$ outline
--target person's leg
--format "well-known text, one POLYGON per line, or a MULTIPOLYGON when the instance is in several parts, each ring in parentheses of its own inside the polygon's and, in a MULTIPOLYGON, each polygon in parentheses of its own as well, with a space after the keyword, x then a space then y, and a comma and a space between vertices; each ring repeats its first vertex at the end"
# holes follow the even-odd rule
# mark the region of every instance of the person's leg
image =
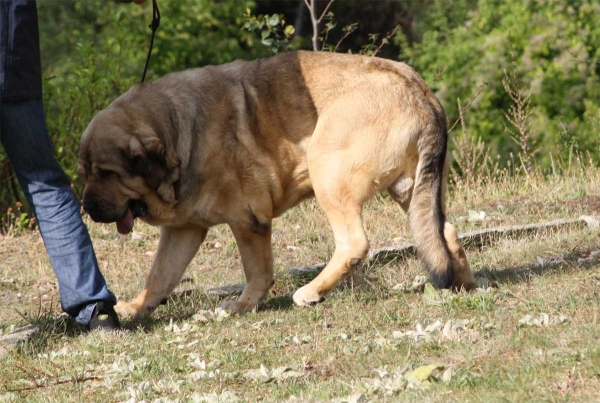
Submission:
POLYGON ((42 100, 31 100, 0 103, 0 139, 36 218, 53 267, 58 280, 62 309, 80 323, 87 325, 91 318, 97 301, 102 301, 110 307, 116 303, 116 298, 107 288, 106 283, 99 269, 91 241, 87 229, 82 220, 79 207, 71 190, 69 179, 55 159, 46 126, 42 100))

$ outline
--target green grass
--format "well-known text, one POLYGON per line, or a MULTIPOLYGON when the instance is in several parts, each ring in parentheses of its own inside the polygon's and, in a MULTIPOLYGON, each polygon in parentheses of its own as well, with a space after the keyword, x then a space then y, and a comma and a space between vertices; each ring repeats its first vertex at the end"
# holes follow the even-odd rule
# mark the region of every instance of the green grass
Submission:
MULTIPOLYGON (((32 321, 43 329, 0 362, 0 401, 54 402, 155 401, 204 401, 204 394, 218 394, 226 402, 228 390, 243 401, 328 401, 361 392, 366 400, 387 401, 511 402, 516 401, 594 401, 600 394, 600 348, 597 341, 600 330, 600 256, 592 257, 592 252, 600 249, 599 229, 572 227, 515 238, 504 238, 483 248, 466 250, 475 272, 499 286, 468 294, 450 294, 425 288, 425 292, 396 292, 394 286, 424 274, 417 259, 375 263, 363 267, 324 303, 305 310, 292 305, 290 294, 298 285, 295 279, 281 279, 261 309, 247 315, 219 317, 214 313, 221 300, 207 296, 205 289, 244 281, 232 233, 225 226, 212 230, 186 273, 182 288, 194 288, 190 294, 174 296, 151 317, 140 322, 123 321, 125 331, 115 334, 86 334, 60 312, 56 281, 38 233, 10 233, 0 239, 0 328, 4 332, 32 321), (440 365, 418 383, 410 371, 431 364, 440 365), (529 314, 534 320, 547 313, 549 326, 530 326, 519 322, 529 314), (444 333, 444 325, 457 328, 444 333)), ((467 188, 458 183, 450 193, 448 215, 461 233, 476 229, 600 214, 600 170, 591 168, 548 178, 501 178, 492 183, 467 188), (484 220, 469 221, 468 210, 487 212, 484 220)), ((158 229, 135 223, 140 239, 118 236, 115 227, 88 222, 100 264, 110 286, 119 298, 129 299, 141 290, 158 241, 158 229)), ((333 250, 332 237, 322 212, 312 200, 287 213, 274 223, 273 242, 277 270, 327 261, 333 250)), ((365 212, 365 224, 373 248, 411 241, 405 214, 385 196, 371 201, 365 212)))

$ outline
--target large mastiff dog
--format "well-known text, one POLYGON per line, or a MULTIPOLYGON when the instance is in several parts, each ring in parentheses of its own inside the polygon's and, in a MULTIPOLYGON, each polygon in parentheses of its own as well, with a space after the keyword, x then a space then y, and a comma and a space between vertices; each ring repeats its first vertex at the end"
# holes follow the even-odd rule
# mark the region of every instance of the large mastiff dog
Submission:
POLYGON ((322 301, 367 256, 369 245, 361 220, 362 207, 369 198, 385 189, 408 213, 416 247, 434 285, 440 288, 472 288, 476 284, 453 226, 444 220, 447 135, 445 112, 419 75, 406 64, 371 57, 318 52, 288 52, 267 59, 200 68, 169 74, 157 81, 136 85, 93 118, 82 138, 79 159, 81 174, 86 183, 82 205, 94 221, 117 224, 119 233, 130 233, 135 217, 161 228, 159 246, 144 290, 133 301, 116 306, 121 315, 150 314, 176 287, 211 226, 228 223, 239 247, 247 283, 239 299, 222 303, 224 308, 238 313, 256 308, 273 284, 273 262, 271 242, 271 220, 308 198, 315 196, 327 216, 335 237, 335 252, 324 270, 311 282, 295 292, 293 301, 300 306, 322 301))

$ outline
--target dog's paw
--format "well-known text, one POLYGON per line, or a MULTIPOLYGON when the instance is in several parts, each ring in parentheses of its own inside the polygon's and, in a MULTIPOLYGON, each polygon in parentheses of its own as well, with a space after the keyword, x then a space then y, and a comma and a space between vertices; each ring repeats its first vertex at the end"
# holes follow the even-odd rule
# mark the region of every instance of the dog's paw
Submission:
POLYGON ((455 292, 459 292, 464 291, 468 292, 476 289, 480 286, 476 281, 472 273, 469 271, 465 273, 455 273, 455 278, 451 290, 455 292))
POLYGON ((130 303, 121 301, 116 304, 114 308, 117 313, 120 317, 127 318, 135 318, 152 313, 145 309, 139 304, 132 302, 130 303))
POLYGON ((293 296, 293 300, 296 305, 301 306, 308 306, 313 305, 317 303, 323 302, 325 300, 325 296, 318 293, 318 291, 313 288, 309 284, 302 287, 295 292, 293 296))
POLYGON ((257 308, 257 304, 250 304, 243 302, 233 300, 224 301, 221 305, 221 308, 227 311, 234 313, 242 313, 251 311, 257 308))

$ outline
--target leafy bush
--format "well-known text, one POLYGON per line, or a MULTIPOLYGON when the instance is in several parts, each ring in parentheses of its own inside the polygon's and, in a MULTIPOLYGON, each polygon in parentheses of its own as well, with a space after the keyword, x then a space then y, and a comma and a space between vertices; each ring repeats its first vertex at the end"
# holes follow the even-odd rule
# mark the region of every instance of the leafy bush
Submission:
POLYGON ((450 117, 459 117, 455 99, 469 99, 487 82, 486 88, 470 107, 467 122, 468 131, 475 137, 481 137, 492 149, 492 154, 499 154, 506 162, 511 152, 516 154, 521 150, 504 129, 507 124, 504 114, 511 106, 512 100, 503 87, 504 70, 511 70, 511 51, 514 51, 517 70, 525 91, 531 89, 531 105, 535 108, 530 118, 535 134, 532 142, 539 144, 538 165, 550 166, 550 154, 566 156, 572 149, 589 152, 595 164, 600 163, 599 121, 600 117, 600 26, 597 22, 600 6, 596 0, 548 0, 543 2, 531 0, 498 0, 460 1, 434 0, 433 11, 425 23, 427 27, 421 42, 409 45, 401 32, 396 37, 396 42, 403 45, 403 56, 422 73, 436 91, 450 117), (436 81, 435 78, 440 71, 444 71, 436 81))

